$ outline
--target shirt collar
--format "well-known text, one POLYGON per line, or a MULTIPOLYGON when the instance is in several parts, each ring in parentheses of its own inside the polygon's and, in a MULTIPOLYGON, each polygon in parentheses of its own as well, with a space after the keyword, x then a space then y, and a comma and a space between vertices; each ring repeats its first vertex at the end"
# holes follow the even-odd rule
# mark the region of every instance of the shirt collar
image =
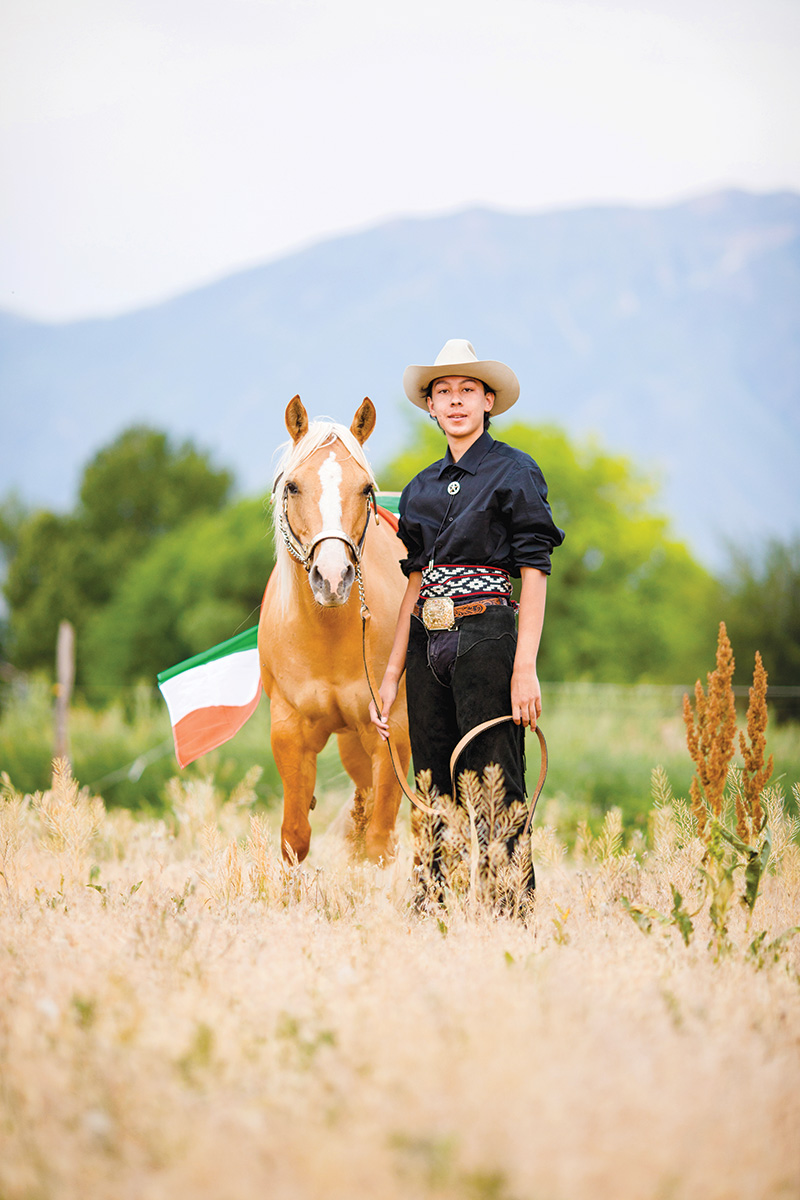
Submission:
POLYGON ((494 440, 488 432, 484 431, 478 439, 474 442, 457 463, 453 460, 449 446, 444 458, 442 459, 438 473, 440 478, 448 467, 463 470, 472 475, 476 474, 482 461, 489 452, 494 444, 494 440))

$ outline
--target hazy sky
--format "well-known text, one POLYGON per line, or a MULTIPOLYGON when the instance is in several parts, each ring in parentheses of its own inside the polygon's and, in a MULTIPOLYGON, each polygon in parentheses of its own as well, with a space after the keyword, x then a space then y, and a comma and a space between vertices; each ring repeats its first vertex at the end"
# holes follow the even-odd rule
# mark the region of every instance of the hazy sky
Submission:
POLYGON ((53 320, 128 310, 334 234, 403 215, 442 212, 477 204, 526 211, 596 202, 659 203, 722 187, 800 190, 800 0, 367 0, 4 0, 0 15, 0 308, 53 320))

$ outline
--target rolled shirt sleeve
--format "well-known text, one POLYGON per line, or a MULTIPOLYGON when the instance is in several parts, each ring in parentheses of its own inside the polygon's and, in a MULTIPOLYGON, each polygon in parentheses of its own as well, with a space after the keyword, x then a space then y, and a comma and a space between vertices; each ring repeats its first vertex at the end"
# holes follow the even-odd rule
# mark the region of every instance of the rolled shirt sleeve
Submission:
POLYGON ((507 485, 498 489, 498 499, 501 512, 506 516, 510 535, 511 555, 516 568, 532 567, 550 575, 552 550, 563 543, 565 533, 556 526, 548 500, 548 488, 542 472, 531 458, 529 464, 519 463, 509 474, 507 485))
POLYGON ((407 550, 407 557, 400 560, 400 565, 404 574, 408 576, 415 571, 421 571, 427 566, 428 560, 425 556, 425 550, 419 524, 408 520, 404 514, 403 498, 401 495, 399 506, 399 513, 398 536, 407 550))

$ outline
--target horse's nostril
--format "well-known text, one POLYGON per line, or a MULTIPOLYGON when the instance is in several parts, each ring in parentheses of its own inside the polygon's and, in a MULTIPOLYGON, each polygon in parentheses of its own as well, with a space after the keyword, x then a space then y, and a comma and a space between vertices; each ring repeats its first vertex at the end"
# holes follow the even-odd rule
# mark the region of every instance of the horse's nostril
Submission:
POLYGON ((329 596, 331 591, 330 586, 316 565, 314 565, 311 570, 309 576, 310 585, 315 593, 319 593, 324 597, 329 596))

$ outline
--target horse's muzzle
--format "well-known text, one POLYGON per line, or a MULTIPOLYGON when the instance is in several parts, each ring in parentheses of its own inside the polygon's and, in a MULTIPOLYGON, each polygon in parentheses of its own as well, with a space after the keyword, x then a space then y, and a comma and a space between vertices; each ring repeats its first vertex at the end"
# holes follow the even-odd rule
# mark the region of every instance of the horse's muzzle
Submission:
POLYGON ((349 561, 340 573, 338 580, 332 580, 330 576, 323 573, 316 563, 309 572, 309 581, 313 595, 317 603, 325 607, 336 607, 345 604, 349 597, 355 577, 355 568, 349 561))

